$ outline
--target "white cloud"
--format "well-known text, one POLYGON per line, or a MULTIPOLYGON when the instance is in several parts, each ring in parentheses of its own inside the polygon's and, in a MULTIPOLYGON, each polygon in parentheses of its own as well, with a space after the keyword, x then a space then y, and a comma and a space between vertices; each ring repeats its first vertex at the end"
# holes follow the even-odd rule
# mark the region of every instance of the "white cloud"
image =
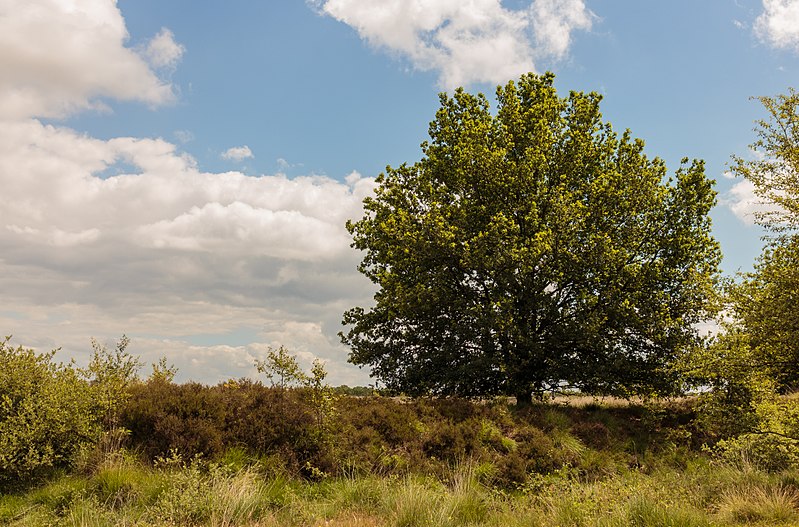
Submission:
POLYGON ((412 2, 401 0, 316 0, 322 12, 353 27, 361 37, 375 47, 388 50, 408 59, 419 70, 438 70, 440 84, 447 88, 478 82, 503 83, 526 72, 535 70, 535 59, 547 56, 560 60, 568 51, 573 30, 590 30, 594 16, 585 6, 583 0, 536 0, 526 9, 516 10, 504 8, 499 0, 419 0, 412 2))
POLYGON ((0 182, 5 204, 0 210, 0 286, 4 301, 0 326, 17 337, 16 342, 47 348, 60 346, 71 356, 86 358, 90 336, 109 339, 126 332, 134 337, 133 351, 153 360, 164 353, 189 377, 208 382, 251 374, 250 360, 259 346, 284 344, 293 350, 328 361, 332 382, 367 383, 365 375, 345 364, 346 350, 336 338, 342 311, 369 301, 372 285, 355 271, 359 255, 350 249, 344 222, 362 215, 361 201, 374 189, 374 178, 350 177, 343 183, 324 177, 247 176, 238 172, 210 173, 200 171, 194 161, 163 140, 128 138, 101 140, 33 120, 0 123, 0 182), (125 162, 126 173, 103 179, 98 176, 119 162, 125 162), (232 342, 224 336, 244 330, 249 336, 241 342, 232 342), (208 345, 191 335, 211 335, 208 345))
POLYGON ((162 28, 154 38, 149 41, 145 50, 145 55, 152 66, 159 68, 174 68, 177 64, 185 51, 185 47, 175 42, 173 33, 168 28, 162 28))
POLYGON ((777 205, 772 202, 765 201, 756 194, 754 184, 748 180, 741 180, 733 186, 727 194, 719 201, 725 205, 742 221, 748 225, 752 225, 756 223, 757 216, 766 213, 776 212, 781 209, 777 205))
POLYGON ((760 199, 755 195, 754 186, 749 180, 744 180, 735 184, 730 190, 727 197, 722 200, 723 204, 727 205, 738 218, 748 225, 753 225, 755 222, 755 213, 763 209, 763 205, 760 199))
POLYGON ((224 159, 236 161, 241 161, 248 158, 255 158, 252 152, 248 146, 244 145, 239 147, 232 147, 225 151, 221 156, 224 159))
MULTIPOLYGON (((61 347, 60 358, 88 362, 91 336, 107 342, 126 333, 134 338, 129 350, 151 363, 164 355, 182 371, 178 378, 211 382, 253 374, 252 360, 264 354, 267 346, 285 344, 309 364, 315 356, 328 362, 331 383, 364 384, 367 376, 345 363, 346 351, 335 336, 344 309, 368 302, 372 285, 355 271, 359 255, 350 249, 344 221, 362 215, 362 199, 374 189, 374 178, 360 178, 339 182, 323 177, 247 176, 239 172, 211 173, 201 171, 194 159, 166 140, 128 137, 99 140, 64 126, 45 125, 37 118, 62 116, 103 105, 102 99, 135 100, 154 105, 172 100, 172 89, 149 68, 172 68, 184 50, 165 29, 139 54, 124 46, 128 38, 123 19, 113 0, 0 0, 0 171, 3 204, 0 211, 0 287, 3 303, 0 315, 2 334, 14 334, 14 343, 46 350, 61 347)), ((245 146, 228 150, 233 159, 252 157, 252 152, 245 146)), ((190 140, 192 135, 175 132, 180 141, 190 140)))
MULTIPOLYGON (((0 118, 47 117, 63 117, 80 110, 106 108, 101 99, 108 97, 123 100, 134 100, 156 105, 172 101, 174 97, 172 86, 158 78, 141 56, 125 46, 128 36, 124 21, 114 0, 102 0, 77 2, 62 0, 0 0, 0 82, 0 118)), ((161 41, 172 40, 163 36, 161 41)))
POLYGON ((55 247, 61 248, 72 247, 80 245, 89 244, 97 240, 99 234, 99 230, 95 228, 90 228, 82 230, 78 232, 70 232, 57 228, 53 228, 42 230, 30 227, 20 227, 14 224, 6 225, 7 229, 17 234, 28 236, 32 239, 39 238, 46 244, 55 247))
POLYGON ((194 140, 194 135, 191 131, 187 130, 177 130, 173 132, 174 136, 180 143, 185 144, 190 142, 194 140))
POLYGON ((777 48, 787 48, 799 52, 799 0, 763 0, 764 11, 755 21, 754 28, 756 35, 765 42, 777 48))
POLYGON ((591 28, 594 15, 586 9, 582 0, 537 0, 531 5, 532 19, 532 25, 534 30, 536 41, 541 51, 556 58, 562 58, 566 55, 571 44, 571 34, 575 29, 587 30, 591 28))
POLYGON ((227 205, 215 202, 193 207, 176 218, 163 220, 156 223, 139 227, 136 234, 142 244, 158 248, 175 248, 188 251, 203 251, 210 252, 238 250, 255 255, 262 254, 276 258, 315 261, 327 259, 347 250, 349 240, 344 231, 338 226, 295 210, 273 210, 255 207, 250 204, 237 201, 227 205))

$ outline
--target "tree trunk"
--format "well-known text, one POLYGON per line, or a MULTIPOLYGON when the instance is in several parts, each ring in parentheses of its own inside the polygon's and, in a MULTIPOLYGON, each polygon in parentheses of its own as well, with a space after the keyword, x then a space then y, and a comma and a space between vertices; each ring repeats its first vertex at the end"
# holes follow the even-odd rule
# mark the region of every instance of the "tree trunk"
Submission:
POLYGON ((528 407, 532 405, 532 391, 523 391, 517 392, 516 397, 515 395, 516 400, 516 404, 517 408, 528 407))

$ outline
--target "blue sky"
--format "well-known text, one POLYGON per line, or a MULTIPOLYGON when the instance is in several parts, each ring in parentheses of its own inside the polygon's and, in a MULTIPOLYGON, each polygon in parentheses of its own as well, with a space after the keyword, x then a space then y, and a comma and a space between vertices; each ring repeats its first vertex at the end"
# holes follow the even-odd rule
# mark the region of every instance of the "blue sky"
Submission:
POLYGON ((181 370, 178 379, 208 382, 255 374, 253 364, 270 346, 285 345, 307 366, 315 357, 327 362, 331 383, 368 384, 368 373, 346 364, 347 351, 336 338, 343 310, 368 303, 374 290, 355 270, 359 257, 349 246, 344 220, 361 216, 360 203, 384 166, 416 161, 438 103, 437 93, 460 85, 493 96, 494 87, 527 71, 555 71, 558 90, 600 91, 604 116, 620 131, 627 127, 673 170, 683 156, 705 159, 709 176, 716 179, 720 202, 713 213, 715 234, 725 254, 724 272, 750 269, 763 243, 749 213, 757 207, 747 183, 724 176, 731 154, 748 156, 754 121, 765 116, 754 96, 782 94, 799 83, 799 0, 675 0, 671 1, 531 0, 292 0, 213 2, 178 0, 0 0, 0 187, 4 198, 0 213, 0 327, 18 343, 44 350, 61 347, 60 358, 86 361, 92 336, 108 344, 125 332, 132 338, 130 351, 153 363, 163 354, 181 370))

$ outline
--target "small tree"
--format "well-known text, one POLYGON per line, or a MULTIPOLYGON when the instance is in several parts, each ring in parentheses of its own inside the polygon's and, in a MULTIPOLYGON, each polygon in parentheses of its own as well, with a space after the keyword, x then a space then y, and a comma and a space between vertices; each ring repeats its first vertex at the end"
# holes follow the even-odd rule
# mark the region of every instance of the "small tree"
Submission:
POLYGON ((740 459, 741 455, 765 468, 777 470, 799 465, 799 409, 794 400, 779 397, 780 392, 799 389, 799 237, 795 232, 799 225, 799 93, 790 89, 787 95, 757 98, 767 110, 768 118, 757 122, 756 131, 758 139, 750 146, 754 153, 753 159, 747 160, 733 155, 732 172, 753 182, 756 193, 767 207, 755 215, 757 221, 770 231, 765 248, 758 259, 753 272, 740 274, 738 281, 729 283, 725 289, 725 321, 721 332, 710 347, 697 355, 692 362, 692 371, 698 375, 697 383, 711 389, 702 395, 703 417, 724 437, 716 447, 723 456, 740 459))
POLYGON ((161 357, 157 363, 152 363, 152 370, 150 375, 147 380, 147 382, 168 384, 172 383, 178 371, 177 367, 168 363, 166 357, 161 357))
MULTIPOLYGON (((324 363, 317 359, 313 361, 310 376, 302 370, 296 358, 282 345, 276 350, 270 347, 265 360, 256 360, 255 365, 258 371, 265 374, 270 380, 273 387, 278 387, 282 396, 287 388, 303 388, 306 396, 303 403, 308 405, 313 412, 316 420, 316 426, 322 441, 330 441, 329 428, 330 421, 336 413, 336 404, 338 397, 335 392, 325 381, 327 374, 324 363)), ((286 401, 281 396, 281 400, 284 407, 286 401)))
POLYGON ((315 359, 312 366, 311 373, 307 381, 307 385, 310 390, 311 398, 311 404, 315 411, 317 419, 317 426, 321 429, 326 429, 331 419, 336 413, 336 404, 338 397, 335 391, 325 380, 328 374, 321 360, 315 359))
POLYGON ((92 338, 91 342, 93 353, 88 367, 82 372, 90 382, 94 393, 94 401, 101 409, 104 419, 104 423, 107 430, 115 430, 119 424, 119 412, 122 406, 129 398, 129 386, 138 380, 138 372, 141 367, 141 361, 126 351, 131 340, 124 334, 111 351, 105 346, 92 338))
POLYGON ((273 386, 283 390, 293 386, 299 386, 307 384, 309 378, 303 371, 296 359, 282 344, 277 350, 269 346, 266 360, 256 359, 255 365, 259 373, 265 374, 273 386))
POLYGON ((740 281, 730 286, 727 291, 728 314, 733 318, 735 330, 746 334, 749 342, 751 358, 748 366, 769 376, 775 382, 775 386, 781 393, 799 388, 799 238, 792 236, 783 236, 769 245, 760 256, 753 272, 740 275, 740 281))
POLYGON ((734 155, 731 170, 735 175, 746 178, 754 184, 755 192, 769 207, 756 214, 756 220, 770 231, 766 247, 757 262, 754 272, 743 274, 739 283, 730 287, 728 299, 730 311, 739 330, 747 333, 752 347, 753 367, 760 368, 776 380, 778 388, 783 391, 799 388, 799 272, 799 236, 796 232, 799 227, 799 94, 791 88, 787 94, 774 97, 758 97, 768 113, 768 118, 757 122, 756 131, 758 138, 750 147, 755 155, 750 161, 734 155))

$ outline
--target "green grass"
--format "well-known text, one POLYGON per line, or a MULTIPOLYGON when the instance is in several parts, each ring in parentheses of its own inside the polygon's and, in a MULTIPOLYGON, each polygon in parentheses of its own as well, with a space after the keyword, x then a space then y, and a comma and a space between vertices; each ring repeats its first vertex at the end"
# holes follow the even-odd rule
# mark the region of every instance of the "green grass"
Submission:
POLYGON ((702 527, 799 525, 799 473, 768 474, 754 469, 720 465, 698 460, 681 470, 663 466, 648 472, 632 469, 600 479, 587 479, 570 470, 543 476, 518 491, 501 491, 482 482, 482 467, 467 462, 453 468, 443 477, 414 475, 381 477, 363 476, 332 478, 316 483, 264 475, 255 464, 236 468, 197 462, 152 468, 126 460, 102 464, 93 474, 60 476, 36 489, 0 496, 0 526, 77 526, 156 525, 261 526, 460 527, 479 526, 528 527, 543 526, 578 527, 702 527))

